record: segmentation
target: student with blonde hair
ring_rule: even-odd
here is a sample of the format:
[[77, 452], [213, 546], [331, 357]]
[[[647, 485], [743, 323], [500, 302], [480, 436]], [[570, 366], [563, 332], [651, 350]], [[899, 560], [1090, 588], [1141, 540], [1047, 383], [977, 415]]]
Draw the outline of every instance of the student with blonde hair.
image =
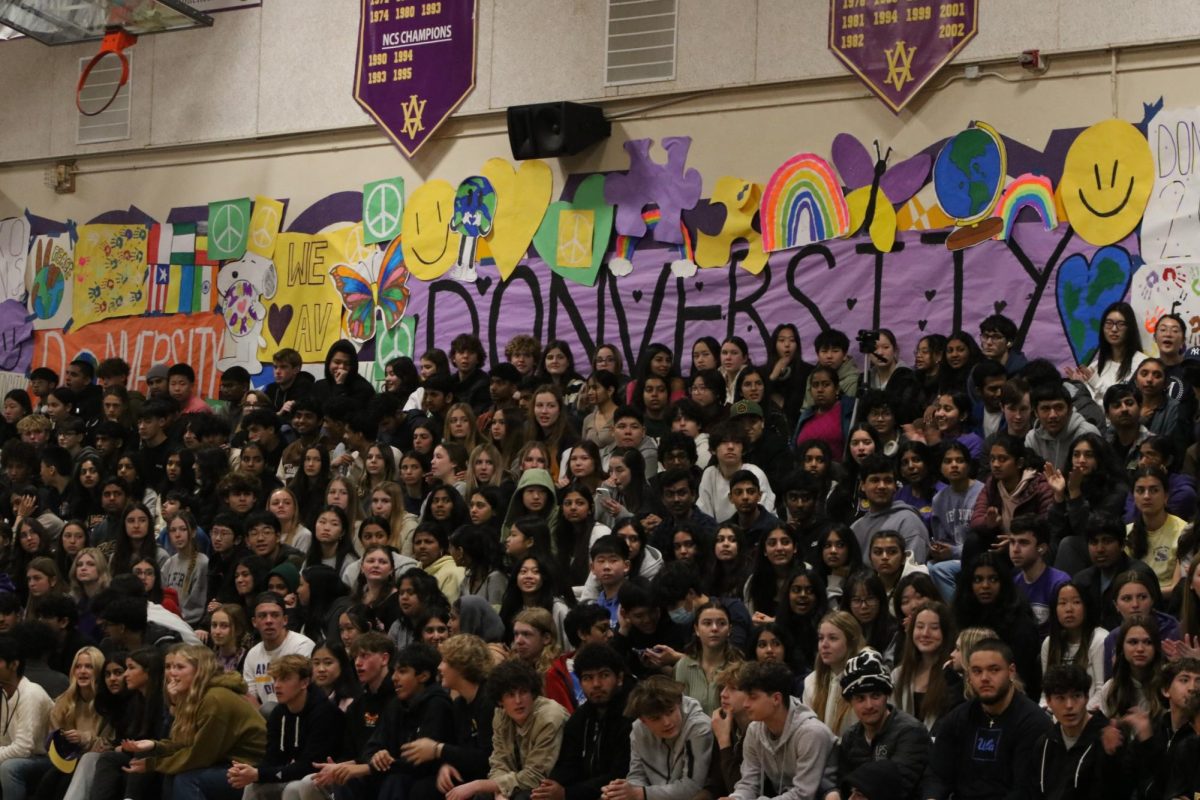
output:
[[857, 721], [849, 703], [842, 697], [839, 680], [848, 660], [862, 651], [866, 645], [860, 624], [847, 610], [828, 613], [821, 621], [818, 630], [817, 657], [814, 670], [804, 680], [803, 702], [815, 712], [819, 720], [823, 722], [838, 736]]

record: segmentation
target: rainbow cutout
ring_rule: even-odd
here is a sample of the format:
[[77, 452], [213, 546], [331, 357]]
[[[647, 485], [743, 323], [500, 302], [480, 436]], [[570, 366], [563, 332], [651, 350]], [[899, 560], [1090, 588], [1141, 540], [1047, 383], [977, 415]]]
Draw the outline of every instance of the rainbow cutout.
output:
[[[651, 236], [654, 230], [662, 220], [661, 210], [657, 206], [644, 209], [641, 215], [646, 226], [646, 233], [642, 236], [629, 236], [621, 234], [616, 234], [613, 254], [609, 262], [610, 268], [615, 274], [624, 275], [632, 271], [632, 259], [635, 251], [643, 239]], [[680, 245], [668, 245], [668, 249], [674, 250], [689, 261], [694, 261], [694, 247], [686, 225], [681, 220], [680, 225], [684, 242]]]
[[[761, 203], [762, 242], [764, 250], [770, 252], [844, 236], [848, 233], [850, 224], [847, 204], [835, 171], [827, 161], [813, 153], [801, 153], [784, 162], [772, 175], [765, 186]], [[802, 223], [807, 217], [807, 230], [802, 230]]]
[[1053, 186], [1048, 177], [1026, 173], [1015, 179], [1005, 190], [997, 206], [997, 211], [1003, 222], [1003, 230], [996, 238], [1007, 240], [1020, 213], [1025, 208], [1033, 208], [1040, 217], [1047, 231], [1055, 229], [1058, 225], [1058, 217]]

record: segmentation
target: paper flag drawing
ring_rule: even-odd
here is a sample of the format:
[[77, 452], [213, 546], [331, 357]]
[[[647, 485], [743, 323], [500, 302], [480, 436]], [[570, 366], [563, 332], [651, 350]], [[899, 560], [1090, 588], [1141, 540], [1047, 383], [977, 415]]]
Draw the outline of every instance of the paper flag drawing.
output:
[[876, 249], [882, 252], [890, 252], [894, 245], [897, 228], [897, 215], [893, 204], [907, 202], [926, 182], [930, 169], [930, 157], [923, 152], [889, 167], [887, 162], [891, 152], [890, 148], [884, 154], [876, 141], [876, 158], [872, 158], [863, 144], [850, 134], [842, 133], [835, 137], [832, 147], [832, 156], [844, 183], [850, 190], [846, 196], [850, 219], [848, 235], [852, 235], [865, 226]]
[[5, 300], [24, 301], [26, 294], [26, 272], [31, 233], [30, 223], [25, 216], [0, 220], [0, 301]]
[[1101, 246], [1118, 242], [1135, 229], [1146, 210], [1155, 181], [1154, 158], [1146, 139], [1138, 129], [1124, 120], [1112, 119], [1091, 126], [1078, 135], [1067, 153], [1060, 182], [1062, 200], [1071, 226], [1086, 242]]
[[489, 181], [496, 193], [497, 203], [492, 229], [485, 239], [502, 279], [506, 280], [527, 252], [549, 206], [553, 189], [553, 177], [549, 166], [540, 160], [523, 161], [516, 171], [505, 159], [494, 158], [484, 163], [480, 174]]
[[692, 137], [663, 137], [661, 144], [667, 155], [667, 162], [659, 164], [650, 157], [651, 139], [632, 140], [625, 142], [624, 147], [630, 158], [630, 169], [625, 173], [609, 175], [605, 187], [605, 201], [616, 206], [616, 232], [623, 235], [644, 236], [647, 230], [641, 213], [647, 205], [657, 205], [665, 224], [657, 227], [654, 234], [656, 241], [678, 244], [683, 241], [679, 228], [682, 212], [695, 207], [700, 198], [703, 182], [699, 171], [694, 168], [685, 168]]
[[391, 329], [402, 319], [410, 292], [405, 284], [409, 275], [403, 260], [403, 251], [396, 239], [385, 251], [375, 250], [368, 261], [334, 266], [330, 272], [347, 313], [345, 327], [351, 340], [360, 343], [376, 336], [377, 318], [382, 315], [384, 329]]
[[[557, 201], [550, 205], [539, 229], [533, 239], [537, 252], [557, 274], [583, 285], [594, 285], [612, 232], [614, 208], [605, 201], [605, 175], [593, 174], [584, 179], [579, 185], [571, 202]], [[588, 247], [591, 258], [584, 267], [565, 266], [558, 262], [561, 242], [573, 240], [574, 244], [567, 249], [574, 253], [576, 247]], [[586, 228], [577, 217], [561, 213], [585, 210], [593, 211], [590, 243], [580, 241]], [[564, 221], [568, 227], [565, 240], [562, 231]]]
[[718, 179], [709, 202], [725, 206], [726, 212], [725, 220], [720, 231], [712, 235], [698, 230], [695, 256], [697, 265], [704, 268], [725, 266], [730, 261], [730, 250], [735, 241], [742, 240], [748, 245], [748, 251], [740, 266], [753, 274], [760, 273], [767, 263], [767, 253], [763, 250], [761, 233], [753, 229], [752, 223], [760, 205], [762, 190], [760, 185], [740, 178], [727, 176]]
[[210, 203], [208, 216], [209, 256], [214, 259], [221, 260], [239, 259], [246, 252], [248, 244], [251, 210], [251, 202], [249, 197]]
[[[257, 195], [254, 199], [253, 210], [250, 218], [247, 250], [265, 258], [273, 258], [277, 236], [281, 229], [285, 207], [283, 203], [273, 199]], [[211, 253], [210, 258], [214, 257]]]
[[493, 226], [497, 202], [495, 190], [485, 177], [473, 176], [462, 181], [456, 191], [451, 229], [461, 236], [459, 251], [455, 266], [451, 269], [450, 276], [459, 281], [473, 283], [477, 277], [475, 268], [476, 254], [479, 239], [489, 233]]
[[770, 252], [844, 236], [849, 229], [849, 212], [843, 192], [832, 166], [821, 157], [811, 153], [801, 153], [785, 161], [771, 176], [764, 188], [761, 209], [762, 238], [764, 250]]
[[36, 236], [30, 250], [27, 270], [28, 282], [28, 299], [27, 310], [33, 318], [34, 330], [63, 329], [71, 320], [74, 292], [73, 269], [73, 245], [69, 232], [54, 236]]
[[405, 200], [405, 183], [403, 178], [397, 177], [367, 183], [363, 187], [362, 219], [364, 226], [364, 243], [389, 242], [401, 234]]
[[1053, 187], [1048, 177], [1026, 173], [1017, 178], [1007, 187], [998, 204], [997, 211], [1003, 222], [1003, 230], [998, 238], [1007, 240], [1011, 236], [1013, 227], [1022, 210], [1029, 208], [1033, 210], [1043, 222], [1045, 230], [1050, 231], [1058, 226], [1058, 218]]
[[407, 200], [403, 215], [401, 245], [407, 270], [419, 280], [432, 280], [443, 275], [455, 262], [458, 255], [460, 235], [451, 229], [456, 191], [454, 185], [440, 179], [424, 182]]
[[145, 314], [147, 305], [146, 290], [148, 227], [144, 225], [118, 225], [101, 224], [79, 226], [79, 239], [75, 249], [73, 315], [75, 327], [80, 328], [94, 322], [109, 318]]

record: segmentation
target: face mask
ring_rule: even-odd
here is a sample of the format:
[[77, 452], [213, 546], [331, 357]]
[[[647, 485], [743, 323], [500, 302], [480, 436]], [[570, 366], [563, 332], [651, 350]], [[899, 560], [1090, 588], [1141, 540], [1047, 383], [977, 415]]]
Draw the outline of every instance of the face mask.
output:
[[681, 606], [673, 609], [669, 612], [670, 619], [674, 622], [680, 624], [691, 624], [694, 618], [694, 612], [690, 611], [685, 606]]

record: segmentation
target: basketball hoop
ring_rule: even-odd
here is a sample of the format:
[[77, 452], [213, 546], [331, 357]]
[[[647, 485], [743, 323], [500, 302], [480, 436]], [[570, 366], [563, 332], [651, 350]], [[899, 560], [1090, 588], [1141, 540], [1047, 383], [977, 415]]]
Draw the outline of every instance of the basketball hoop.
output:
[[[122, 87], [126, 85], [129, 79], [129, 62], [123, 51], [137, 43], [137, 37], [120, 27], [108, 27], [104, 35], [99, 51], [86, 65], [77, 84], [76, 97], [76, 106], [81, 114], [87, 116], [96, 116], [108, 109], [113, 103]], [[114, 70], [120, 64], [120, 77], [118, 81], [112, 82], [99, 76]], [[93, 88], [93, 96], [85, 103], [82, 97], [85, 88]], [[103, 65], [95, 80], [92, 77], [95, 70], [99, 65]]]

